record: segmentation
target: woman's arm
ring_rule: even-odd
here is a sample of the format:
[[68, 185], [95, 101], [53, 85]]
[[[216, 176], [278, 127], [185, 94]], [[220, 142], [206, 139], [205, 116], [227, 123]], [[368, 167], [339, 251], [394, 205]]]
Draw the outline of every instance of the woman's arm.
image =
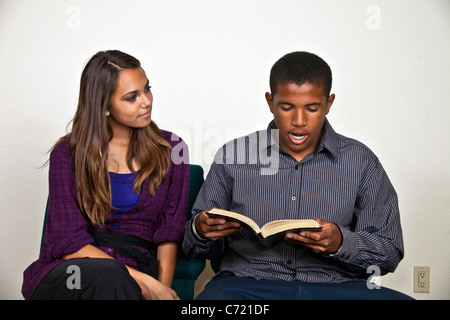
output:
[[92, 245], [89, 244], [84, 246], [77, 251], [69, 254], [65, 254], [60, 257], [65, 260], [76, 258], [83, 258], [87, 257], [92, 258], [105, 258], [114, 259], [114, 258], [110, 256], [103, 251]]
[[176, 263], [178, 251], [178, 244], [174, 242], [164, 242], [158, 245], [157, 255], [158, 267], [159, 267], [158, 280], [166, 285], [170, 287], [172, 284]]
[[[145, 299], [156, 300], [179, 300], [179, 298], [174, 290], [171, 289], [170, 286], [163, 283], [146, 274], [125, 265], [127, 268], [130, 274], [140, 287], [143, 295]], [[68, 254], [62, 255], [61, 258], [66, 260], [67, 259], [88, 257], [91, 258], [102, 258], [115, 259], [93, 245], [88, 244], [83, 247], [79, 250], [75, 252]], [[163, 261], [167, 259], [164, 257]], [[170, 257], [170, 254], [166, 255]], [[172, 272], [172, 278], [173, 276], [173, 270]], [[176, 261], [176, 255], [175, 258]]]

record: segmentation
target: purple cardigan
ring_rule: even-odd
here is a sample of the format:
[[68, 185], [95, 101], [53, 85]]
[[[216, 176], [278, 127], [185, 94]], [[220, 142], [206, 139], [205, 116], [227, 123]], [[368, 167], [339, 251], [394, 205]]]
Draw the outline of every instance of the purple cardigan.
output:
[[[24, 272], [24, 279], [22, 289], [22, 293], [25, 299], [30, 299], [40, 281], [50, 270], [62, 262], [61, 255], [74, 252], [86, 245], [94, 242], [89, 232], [96, 231], [108, 231], [134, 235], [158, 244], [165, 242], [180, 242], [183, 236], [188, 206], [189, 180], [189, 164], [178, 161], [173, 160], [187, 159], [187, 146], [182, 140], [175, 136], [171, 140], [172, 134], [166, 131], [161, 131], [165, 140], [169, 142], [173, 147], [177, 145], [175, 154], [180, 159], [172, 159], [171, 167], [165, 180], [158, 188], [155, 196], [150, 196], [148, 179], [144, 182], [139, 200], [135, 206], [122, 214], [117, 218], [113, 213], [104, 226], [94, 227], [81, 214], [77, 201], [77, 193], [73, 165], [69, 148], [67, 143], [61, 143], [54, 148], [50, 155], [49, 180], [49, 198], [46, 229], [43, 246], [38, 259], [29, 266]], [[137, 265], [134, 260], [120, 256], [112, 248], [99, 247], [107, 254], [129, 266], [137, 269]], [[112, 231], [111, 225], [121, 225]]]

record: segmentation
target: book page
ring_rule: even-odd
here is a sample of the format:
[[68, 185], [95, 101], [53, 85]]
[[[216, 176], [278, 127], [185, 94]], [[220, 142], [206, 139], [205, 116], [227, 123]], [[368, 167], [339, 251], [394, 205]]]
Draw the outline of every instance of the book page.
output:
[[210, 210], [209, 209], [208, 214], [213, 217], [222, 217], [229, 220], [232, 220], [245, 224], [254, 230], [257, 234], [261, 232], [261, 230], [257, 224], [251, 219], [241, 214], [221, 209], [215, 209], [217, 208]]
[[293, 219], [291, 220], [278, 220], [272, 221], [264, 225], [261, 229], [262, 236], [265, 237], [282, 232], [297, 230], [304, 229], [319, 229], [321, 228], [318, 222], [314, 220], [310, 219]]

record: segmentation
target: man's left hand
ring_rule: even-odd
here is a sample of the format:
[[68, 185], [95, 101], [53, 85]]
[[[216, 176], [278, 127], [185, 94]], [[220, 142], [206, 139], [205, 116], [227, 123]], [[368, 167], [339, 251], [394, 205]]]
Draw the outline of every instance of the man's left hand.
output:
[[323, 227], [319, 230], [305, 230], [298, 232], [287, 232], [285, 235], [285, 239], [312, 249], [315, 252], [321, 254], [331, 254], [336, 253], [339, 249], [342, 243], [342, 235], [340, 230], [338, 226], [331, 222], [320, 219], [314, 219]]

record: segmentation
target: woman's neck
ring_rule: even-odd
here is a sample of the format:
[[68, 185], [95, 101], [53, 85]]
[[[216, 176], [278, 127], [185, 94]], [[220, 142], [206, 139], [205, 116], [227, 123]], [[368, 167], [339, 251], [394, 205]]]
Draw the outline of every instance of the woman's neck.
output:
[[[130, 137], [120, 137], [114, 136], [110, 141], [108, 145], [108, 156], [107, 163], [108, 171], [118, 173], [130, 173], [131, 171], [127, 164], [127, 157], [130, 141]], [[133, 168], [135, 171], [139, 170], [139, 166], [138, 166], [133, 159], [132, 164]]]

